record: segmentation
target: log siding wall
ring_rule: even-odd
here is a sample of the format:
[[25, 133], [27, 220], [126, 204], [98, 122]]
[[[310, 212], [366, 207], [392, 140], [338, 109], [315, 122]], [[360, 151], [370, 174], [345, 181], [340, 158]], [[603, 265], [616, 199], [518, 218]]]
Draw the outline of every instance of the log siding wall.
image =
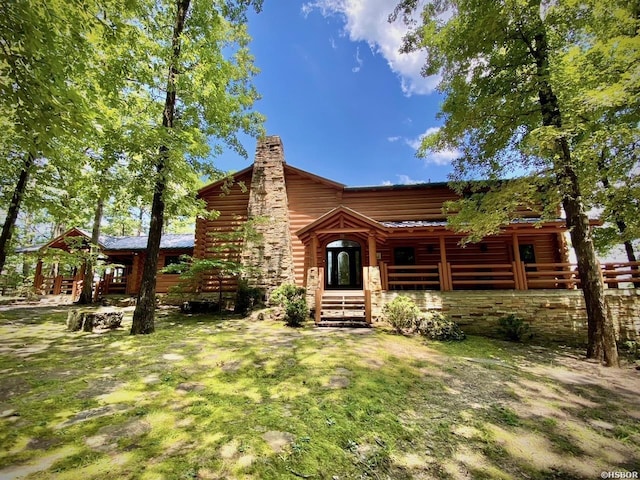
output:
[[[443, 221], [442, 206], [444, 201], [457, 199], [456, 194], [445, 185], [435, 184], [427, 187], [371, 188], [345, 188], [310, 178], [284, 166], [296, 283], [304, 287], [306, 273], [310, 266], [312, 254], [295, 233], [340, 205], [345, 206], [377, 221], [405, 221], [412, 220]], [[228, 193], [222, 195], [221, 187], [205, 189], [202, 194], [208, 209], [220, 211], [220, 216], [215, 220], [198, 219], [196, 226], [195, 258], [209, 258], [212, 254], [209, 250], [221, 244], [207, 233], [214, 232], [229, 233], [246, 221], [249, 192], [240, 186], [240, 182], [247, 186], [251, 185], [251, 170], [237, 176]], [[447, 231], [445, 239], [448, 262], [453, 265], [483, 263], [505, 264], [514, 261], [512, 233], [487, 238], [479, 244], [471, 244], [462, 249], [458, 244], [461, 238]], [[416, 263], [422, 265], [437, 265], [440, 260], [439, 233], [416, 235], [408, 228], [383, 241], [377, 238], [376, 245], [380, 260], [389, 265], [394, 265], [393, 250], [397, 247], [414, 247], [416, 255]], [[544, 232], [539, 234], [523, 233], [518, 234], [519, 244], [534, 244], [536, 261], [540, 263], [563, 262], [562, 245], [557, 232]], [[341, 238], [355, 240], [361, 244], [363, 265], [368, 265], [368, 247], [366, 234], [335, 235], [334, 239]], [[324, 266], [324, 245], [331, 240], [326, 237], [319, 241], [316, 253], [319, 266]], [[232, 279], [225, 283], [225, 290], [233, 290], [236, 285]], [[533, 212], [522, 211], [523, 217]]]
[[[252, 173], [248, 172], [237, 177], [223, 189], [223, 186], [206, 190], [201, 197], [206, 203], [208, 211], [218, 211], [218, 216], [213, 220], [198, 218], [196, 222], [196, 229], [194, 253], [194, 258], [199, 259], [213, 258], [220, 255], [220, 250], [228, 240], [222, 239], [219, 235], [232, 234], [247, 221], [247, 210], [249, 199], [249, 187]], [[201, 287], [203, 291], [214, 291], [218, 289], [218, 279], [206, 278]], [[234, 277], [224, 277], [223, 282], [223, 291], [234, 291], [238, 285]], [[237, 242], [238, 248], [226, 252], [233, 258], [239, 261], [241, 252], [241, 242]]]

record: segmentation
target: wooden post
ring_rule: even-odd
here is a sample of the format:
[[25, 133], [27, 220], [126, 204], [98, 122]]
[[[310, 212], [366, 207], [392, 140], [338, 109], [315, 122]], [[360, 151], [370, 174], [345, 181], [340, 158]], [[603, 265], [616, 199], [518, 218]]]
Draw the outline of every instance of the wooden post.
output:
[[316, 234], [313, 234], [311, 238], [311, 256], [310, 254], [311, 262], [311, 267], [318, 267], [318, 254], [317, 256], [318, 248], [318, 239]]
[[101, 284], [101, 280], [97, 280], [95, 283], [94, 288], [94, 294], [93, 298], [94, 302], [97, 302], [99, 298]]
[[526, 278], [526, 271], [524, 267], [524, 264], [521, 260], [518, 235], [515, 232], [512, 236], [513, 249], [514, 257], [514, 273], [519, 279], [519, 281], [516, 281], [516, 289], [521, 290], [527, 290], [528, 288]]
[[132, 266], [130, 272], [127, 276], [127, 280], [126, 291], [127, 294], [133, 294], [137, 293], [137, 285], [136, 287], [138, 274], [140, 267], [140, 255], [134, 252]]
[[62, 279], [62, 275], [56, 275], [54, 279], [54, 283], [53, 294], [56, 295], [60, 294], [61, 292]]
[[368, 238], [369, 260], [369, 267], [377, 266], [377, 259], [376, 238], [374, 232], [370, 232]]
[[363, 287], [365, 290], [370, 289], [370, 283], [369, 285], [370, 278], [370, 274], [369, 276], [370, 271], [370, 267], [362, 266], [362, 271]]
[[372, 322], [372, 300], [371, 291], [369, 290], [365, 290], [365, 317], [366, 321], [370, 326]]
[[41, 292], [43, 280], [42, 273], [42, 268], [43, 264], [41, 259], [38, 259], [38, 261], [36, 267], [34, 279], [34, 291], [37, 293], [43, 293]]
[[388, 290], [388, 282], [386, 265], [382, 260], [379, 264], [380, 274], [381, 284], [381, 288], [384, 292]]
[[[448, 291], [452, 290], [452, 285], [449, 268], [439, 268], [439, 272], [440, 288], [441, 291]], [[440, 257], [440, 262], [443, 267], [447, 267], [446, 244], [444, 235], [439, 235]]]
[[318, 267], [318, 283], [317, 288], [315, 294], [315, 324], [319, 324], [321, 320], [322, 310], [322, 300], [324, 289], [324, 267]]

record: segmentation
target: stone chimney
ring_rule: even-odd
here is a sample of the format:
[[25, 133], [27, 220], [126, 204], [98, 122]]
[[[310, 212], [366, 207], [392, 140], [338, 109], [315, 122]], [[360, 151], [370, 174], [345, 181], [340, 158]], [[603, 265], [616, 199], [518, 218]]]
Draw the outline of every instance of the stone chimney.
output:
[[254, 221], [254, 229], [260, 238], [246, 240], [242, 251], [242, 263], [247, 269], [244, 275], [250, 286], [263, 289], [268, 296], [274, 288], [284, 283], [294, 283], [295, 279], [287, 195], [284, 170], [284, 153], [281, 139], [277, 136], [267, 136], [258, 140], [249, 194], [248, 219]]

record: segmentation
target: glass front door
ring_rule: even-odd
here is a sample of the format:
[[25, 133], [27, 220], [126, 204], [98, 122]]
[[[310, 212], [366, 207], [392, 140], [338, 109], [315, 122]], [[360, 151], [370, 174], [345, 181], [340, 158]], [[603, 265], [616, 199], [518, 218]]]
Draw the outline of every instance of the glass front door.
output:
[[325, 289], [362, 289], [362, 274], [361, 251], [360, 244], [354, 241], [346, 240], [338, 240], [328, 244], [326, 248], [326, 268]]

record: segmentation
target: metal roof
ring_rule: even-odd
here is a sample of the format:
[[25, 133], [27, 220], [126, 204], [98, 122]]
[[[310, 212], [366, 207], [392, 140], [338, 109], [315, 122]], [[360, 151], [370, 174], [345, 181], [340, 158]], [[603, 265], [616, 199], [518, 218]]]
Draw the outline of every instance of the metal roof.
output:
[[[100, 236], [100, 243], [104, 246], [104, 250], [144, 250], [147, 248], [148, 236], [132, 236], [124, 237]], [[194, 234], [166, 234], [161, 237], [160, 249], [185, 249], [194, 247]]]
[[[427, 221], [413, 220], [411, 221], [384, 221], [380, 223], [386, 227], [391, 228], [408, 228], [431, 227], [447, 226], [447, 221], [444, 220], [440, 221]], [[544, 220], [539, 217], [534, 217], [530, 218], [524, 218], [512, 219], [510, 223], [513, 224], [535, 224], [539, 222], [551, 223], [560, 222], [564, 222], [564, 219], [559, 218], [553, 219], [546, 219]]]

